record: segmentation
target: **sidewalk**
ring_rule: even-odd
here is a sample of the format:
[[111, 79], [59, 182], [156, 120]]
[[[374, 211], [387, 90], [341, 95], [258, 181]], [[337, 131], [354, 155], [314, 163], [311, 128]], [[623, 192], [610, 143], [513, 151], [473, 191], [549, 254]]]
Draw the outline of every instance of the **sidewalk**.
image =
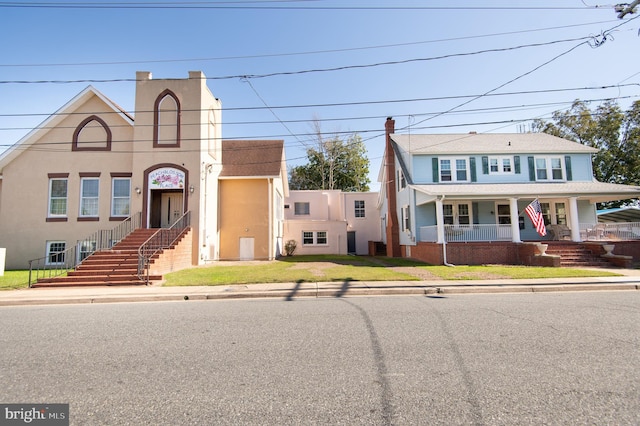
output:
[[335, 297], [385, 295], [433, 295], [491, 293], [553, 292], [562, 291], [595, 291], [640, 290], [640, 270], [624, 269], [616, 269], [611, 272], [625, 275], [613, 277], [539, 279], [514, 280], [510, 279], [470, 280], [459, 280], [449, 281], [439, 280], [417, 281], [288, 283], [210, 286], [201, 286], [163, 287], [158, 285], [127, 287], [76, 287], [9, 290], [0, 292], [0, 306], [134, 302], [237, 299], [242, 298], [279, 298], [287, 300], [304, 297]]

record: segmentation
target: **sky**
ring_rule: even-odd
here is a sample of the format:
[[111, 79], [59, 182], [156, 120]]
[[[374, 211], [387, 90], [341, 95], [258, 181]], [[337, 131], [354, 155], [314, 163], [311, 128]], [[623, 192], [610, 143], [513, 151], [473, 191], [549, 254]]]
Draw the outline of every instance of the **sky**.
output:
[[360, 135], [365, 144], [370, 162], [371, 190], [379, 190], [377, 179], [384, 148], [384, 123], [387, 117], [395, 118], [397, 133], [515, 133], [529, 130], [533, 119], [550, 120], [554, 111], [566, 111], [576, 99], [587, 101], [592, 110], [607, 99], [614, 99], [624, 110], [640, 97], [640, 14], [629, 14], [620, 20], [612, 3], [598, 3], [594, 0], [417, 1], [406, 0], [158, 1], [116, 2], [43, 0], [0, 2], [0, 153], [16, 142], [90, 84], [127, 111], [134, 112], [135, 71], [150, 71], [154, 78], [187, 78], [189, 71], [204, 71], [210, 91], [223, 102], [222, 129], [224, 139], [284, 139], [288, 166], [306, 164], [306, 149], [316, 145], [314, 123], [318, 123], [325, 137]]

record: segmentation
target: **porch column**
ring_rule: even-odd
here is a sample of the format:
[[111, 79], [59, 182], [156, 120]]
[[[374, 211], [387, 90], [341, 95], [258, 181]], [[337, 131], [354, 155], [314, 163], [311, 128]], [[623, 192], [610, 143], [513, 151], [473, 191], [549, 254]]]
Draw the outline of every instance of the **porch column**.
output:
[[519, 220], [518, 207], [517, 202], [517, 198], [509, 198], [510, 206], [510, 218], [511, 224], [512, 242], [517, 243], [522, 242], [520, 237]]
[[569, 222], [571, 225], [571, 240], [575, 242], [581, 242], [580, 233], [580, 228], [577, 201], [577, 197], [569, 197], [569, 218], [570, 216]]
[[440, 198], [436, 198], [435, 202], [436, 212], [437, 237], [437, 243], [441, 244], [445, 242], [444, 221], [443, 208], [443, 200]]

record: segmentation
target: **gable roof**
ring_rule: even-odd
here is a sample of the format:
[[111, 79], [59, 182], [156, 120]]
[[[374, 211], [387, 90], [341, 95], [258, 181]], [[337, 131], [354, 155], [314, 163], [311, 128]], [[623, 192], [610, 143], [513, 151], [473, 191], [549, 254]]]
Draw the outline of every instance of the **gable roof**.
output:
[[459, 154], [498, 154], [503, 155], [532, 153], [530, 154], [561, 153], [597, 153], [598, 149], [544, 133], [510, 133], [500, 134], [488, 133], [480, 134], [471, 133], [467, 134], [392, 134], [391, 139], [405, 151], [415, 155], [422, 154], [428, 155]]
[[222, 170], [220, 174], [220, 178], [241, 177], [280, 177], [284, 169], [284, 176], [286, 176], [286, 169], [284, 151], [284, 140], [222, 140]]
[[21, 139], [10, 147], [0, 155], [0, 174], [4, 167], [63, 120], [76, 111], [93, 96], [98, 97], [105, 105], [123, 118], [129, 125], [133, 126], [134, 121], [132, 117], [119, 106], [92, 86], [88, 86], [55, 112], [48, 117]]

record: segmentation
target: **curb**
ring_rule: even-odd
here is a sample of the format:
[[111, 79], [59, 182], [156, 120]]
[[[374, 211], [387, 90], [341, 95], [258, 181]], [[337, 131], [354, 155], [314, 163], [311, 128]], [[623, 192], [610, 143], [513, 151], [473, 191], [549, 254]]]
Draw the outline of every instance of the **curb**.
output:
[[588, 291], [640, 291], [640, 283], [598, 283], [590, 284], [578, 283], [580, 284], [522, 285], [517, 284], [500, 286], [490, 285], [444, 286], [423, 286], [380, 288], [370, 287], [365, 288], [339, 289], [327, 289], [319, 288], [315, 289], [291, 290], [218, 292], [212, 293], [190, 293], [161, 295], [153, 294], [110, 296], [90, 296], [43, 298], [27, 298], [11, 300], [0, 300], [0, 307], [7, 306], [26, 306], [76, 304], [98, 304], [144, 302], [192, 301], [250, 299], [265, 298], [278, 298], [286, 300], [292, 300], [302, 298], [333, 298], [367, 296], [393, 296], [412, 295], [427, 296], [431, 295], [480, 294], [537, 293]]

